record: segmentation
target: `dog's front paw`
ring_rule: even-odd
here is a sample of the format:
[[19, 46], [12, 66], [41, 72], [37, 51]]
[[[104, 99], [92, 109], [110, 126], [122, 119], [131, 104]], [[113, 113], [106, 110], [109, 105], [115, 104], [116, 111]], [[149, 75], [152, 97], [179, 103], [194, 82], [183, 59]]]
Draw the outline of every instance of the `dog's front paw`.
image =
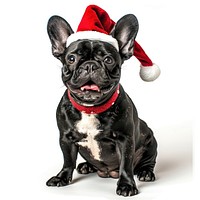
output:
[[71, 181], [71, 178], [66, 179], [62, 177], [55, 176], [51, 178], [46, 182], [47, 187], [48, 186], [55, 186], [59, 187], [68, 185]]
[[117, 194], [120, 195], [125, 196], [123, 197], [132, 196], [138, 194], [138, 188], [137, 190], [136, 186], [128, 184], [119, 184], [116, 191]]

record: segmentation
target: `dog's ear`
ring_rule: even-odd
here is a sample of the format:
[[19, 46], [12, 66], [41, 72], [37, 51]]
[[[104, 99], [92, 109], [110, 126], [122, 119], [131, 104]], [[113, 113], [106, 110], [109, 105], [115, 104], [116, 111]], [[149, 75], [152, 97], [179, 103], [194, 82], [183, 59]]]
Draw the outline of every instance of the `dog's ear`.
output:
[[124, 16], [120, 19], [119, 19], [112, 31], [111, 34], [118, 42], [119, 46], [119, 51], [123, 60], [127, 60], [128, 59], [133, 55], [134, 41], [136, 37], [139, 27], [138, 21], [136, 17], [134, 15], [130, 14]]
[[52, 46], [52, 52], [55, 57], [60, 58], [60, 57], [64, 52], [66, 47], [66, 43], [67, 39], [73, 32], [72, 28], [70, 26], [67, 21], [65, 21], [62, 17], [56, 16], [52, 16], [49, 20], [47, 26], [47, 30]]

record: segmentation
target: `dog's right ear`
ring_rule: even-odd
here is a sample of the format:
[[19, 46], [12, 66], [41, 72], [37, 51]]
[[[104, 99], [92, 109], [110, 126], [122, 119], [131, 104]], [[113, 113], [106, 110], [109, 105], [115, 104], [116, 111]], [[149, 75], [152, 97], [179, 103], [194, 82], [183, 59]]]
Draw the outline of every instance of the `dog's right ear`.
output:
[[127, 14], [120, 19], [118, 20], [110, 34], [118, 41], [119, 47], [119, 51], [123, 60], [127, 60], [128, 59], [133, 55], [134, 43], [139, 27], [138, 21], [136, 17], [132, 14]]
[[73, 32], [72, 28], [70, 26], [67, 21], [65, 21], [62, 17], [58, 16], [52, 16], [49, 20], [47, 26], [47, 30], [52, 46], [52, 53], [56, 58], [60, 59], [60, 56], [64, 53], [66, 46], [67, 39]]

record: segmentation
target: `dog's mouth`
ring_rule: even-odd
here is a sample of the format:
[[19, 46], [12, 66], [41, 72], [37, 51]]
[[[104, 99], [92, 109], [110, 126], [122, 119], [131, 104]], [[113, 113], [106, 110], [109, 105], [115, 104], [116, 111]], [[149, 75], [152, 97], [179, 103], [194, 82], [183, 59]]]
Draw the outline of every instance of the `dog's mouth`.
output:
[[86, 84], [80, 87], [80, 90], [84, 92], [85, 91], [93, 91], [100, 92], [100, 89], [98, 85], [91, 83], [93, 84]]
[[115, 87], [115, 85], [114, 83], [104, 87], [102, 86], [100, 86], [95, 83], [91, 81], [88, 82], [79, 87], [74, 89], [73, 87], [68, 87], [74, 99], [81, 104], [89, 106], [97, 105], [100, 104], [109, 98], [110, 97], [109, 93], [110, 94], [112, 95], [112, 91]]

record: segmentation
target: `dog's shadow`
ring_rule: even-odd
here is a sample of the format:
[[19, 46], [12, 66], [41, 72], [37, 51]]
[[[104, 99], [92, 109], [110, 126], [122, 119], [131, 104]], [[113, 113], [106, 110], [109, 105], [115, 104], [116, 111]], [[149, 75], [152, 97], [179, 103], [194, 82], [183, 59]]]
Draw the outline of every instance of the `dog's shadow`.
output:
[[83, 180], [87, 179], [91, 179], [91, 178], [96, 176], [98, 174], [94, 173], [84, 174], [79, 174], [76, 170], [76, 175], [73, 180], [73, 184], [78, 183], [76, 182], [81, 182]]
[[193, 175], [192, 174], [193, 154], [192, 135], [192, 131], [191, 127], [186, 124], [185, 126], [181, 124], [181, 125], [176, 124], [178, 125], [171, 126], [167, 128], [162, 128], [158, 131], [163, 134], [158, 137], [157, 136], [158, 148], [158, 154], [157, 161], [155, 169], [155, 173], [157, 178], [157, 180], [165, 180], [169, 179], [171, 180], [179, 178], [181, 179], [186, 173], [188, 177]]

